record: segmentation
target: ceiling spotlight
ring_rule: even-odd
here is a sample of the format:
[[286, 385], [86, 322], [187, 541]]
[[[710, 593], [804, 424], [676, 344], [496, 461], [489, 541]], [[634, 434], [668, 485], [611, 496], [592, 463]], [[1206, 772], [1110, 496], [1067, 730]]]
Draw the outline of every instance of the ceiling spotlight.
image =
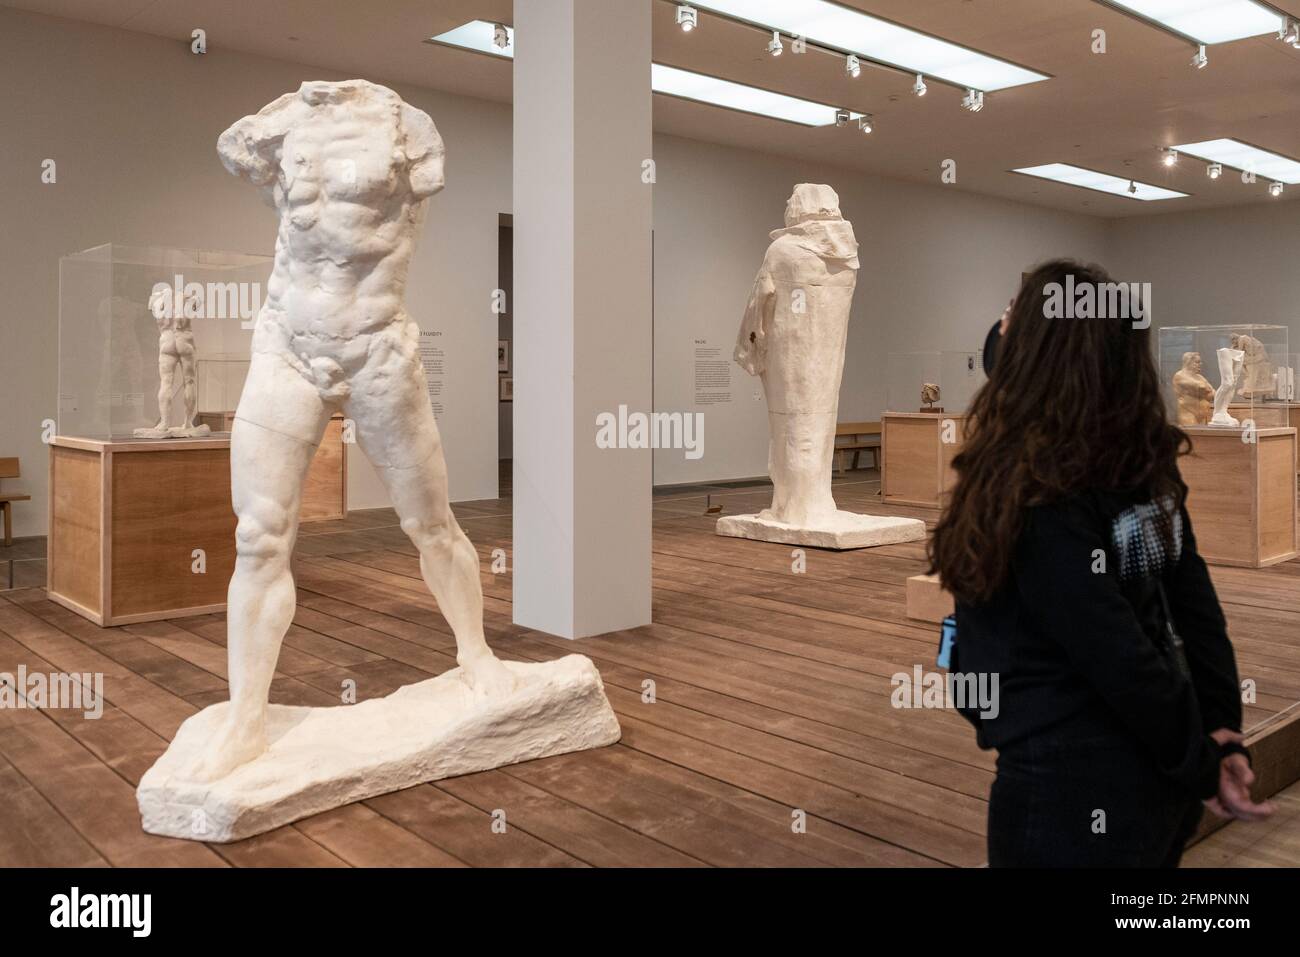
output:
[[849, 111], [844, 109], [840, 109], [836, 111], [835, 118], [835, 125], [838, 127], [842, 127], [846, 125], [852, 116]]
[[1207, 168], [1207, 174], [1210, 179], [1215, 180], [1219, 179], [1223, 172], [1223, 166], [1219, 163], [1210, 163]]
[[691, 32], [698, 24], [698, 14], [696, 9], [686, 4], [679, 4], [677, 8], [677, 23], [684, 32]]
[[962, 101], [962, 107], [971, 112], [980, 112], [984, 106], [984, 92], [972, 88], [967, 90], [966, 94]]
[[1163, 164], [1167, 167], [1172, 167], [1177, 164], [1179, 157], [1177, 150], [1173, 149], [1165, 149], [1163, 152]]
[[1300, 21], [1287, 17], [1283, 27], [1279, 33], [1279, 38], [1282, 42], [1287, 43], [1295, 47], [1300, 48]]
[[772, 39], [767, 46], [767, 51], [774, 57], [780, 57], [783, 51], [783, 45], [778, 31], [774, 31]]
[[1138, 186], [1134, 180], [1130, 180], [1128, 188], [1128, 192], [1133, 195], [1136, 195], [1138, 191]]
[[845, 65], [846, 73], [853, 78], [858, 78], [861, 73], [861, 66], [859, 57], [850, 53], [846, 58]]
[[1198, 51], [1191, 61], [1191, 65], [1198, 69], [1204, 69], [1208, 64], [1208, 57], [1205, 44], [1202, 44], [1198, 46]]
[[493, 43], [497, 48], [505, 50], [510, 44], [509, 33], [505, 25], [501, 23], [495, 23], [493, 27]]
[[915, 83], [912, 90], [915, 96], [921, 97], [925, 96], [928, 91], [928, 88], [921, 74], [917, 74]]
[[870, 134], [873, 130], [874, 121], [871, 114], [864, 114], [859, 120], [858, 124], [861, 131], [866, 134]]
[[1283, 194], [1284, 188], [1284, 184], [1280, 181], [1275, 181], [1270, 185], [1269, 190], [1270, 194], [1274, 197], [1279, 197]]

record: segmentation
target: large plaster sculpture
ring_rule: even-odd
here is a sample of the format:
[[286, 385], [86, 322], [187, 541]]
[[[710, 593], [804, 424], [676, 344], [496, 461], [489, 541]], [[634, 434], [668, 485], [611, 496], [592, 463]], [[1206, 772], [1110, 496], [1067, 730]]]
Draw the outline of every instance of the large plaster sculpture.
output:
[[[133, 435], [140, 438], [194, 437], [210, 434], [210, 426], [193, 424], [197, 409], [195, 346], [192, 325], [192, 309], [188, 309], [181, 296], [165, 284], [159, 284], [150, 295], [148, 307], [157, 324], [159, 335], [158, 359], [160, 379], [158, 397], [159, 419], [153, 427], [135, 429]], [[185, 412], [184, 421], [177, 425], [170, 424], [171, 410], [178, 386], [182, 393]], [[175, 381], [180, 372], [180, 382]]]
[[[205, 709], [183, 723], [167, 752], [143, 777], [137, 795], [146, 831], [212, 841], [239, 839], [328, 808], [427, 781], [547, 755], [611, 744], [621, 733], [592, 662], [579, 654], [540, 664], [505, 663], [494, 656], [484, 638], [478, 556], [450, 510], [443, 453], [417, 350], [418, 328], [403, 307], [404, 284], [427, 199], [443, 188], [444, 147], [431, 119], [384, 87], [359, 81], [306, 83], [223, 132], [217, 150], [226, 169], [258, 186], [281, 214], [274, 270], [255, 328], [250, 368], [231, 435], [232, 497], [238, 519], [236, 568], [228, 594], [229, 701]], [[294, 615], [296, 596], [290, 568], [303, 480], [331, 414], [338, 408], [355, 426], [356, 440], [387, 486], [403, 529], [419, 551], [422, 576], [455, 635], [458, 668], [380, 698], [334, 708], [268, 706], [268, 693], [283, 637]]]
[[1229, 413], [1228, 408], [1238, 389], [1241, 378], [1245, 353], [1242, 349], [1224, 347], [1217, 350], [1217, 357], [1220, 375], [1220, 384], [1215, 394], [1212, 417], [1209, 424], [1216, 426], [1238, 427], [1241, 423]]
[[1215, 390], [1202, 373], [1202, 356], [1197, 352], [1188, 352], [1183, 354], [1181, 368], [1173, 375], [1172, 384], [1177, 403], [1178, 425], [1207, 425], [1211, 420]]
[[761, 377], [769, 411], [769, 473], [775, 488], [771, 506], [758, 514], [721, 517], [715, 529], [719, 535], [840, 549], [862, 547], [924, 539], [926, 526], [921, 520], [863, 515], [838, 510], [832, 495], [831, 482], [839, 393], [850, 310], [859, 264], [853, 226], [841, 217], [837, 193], [827, 185], [801, 184], [796, 186], [785, 211], [785, 228], [771, 232], [772, 241], [756, 279], [740, 329], [734, 358], [748, 373]]

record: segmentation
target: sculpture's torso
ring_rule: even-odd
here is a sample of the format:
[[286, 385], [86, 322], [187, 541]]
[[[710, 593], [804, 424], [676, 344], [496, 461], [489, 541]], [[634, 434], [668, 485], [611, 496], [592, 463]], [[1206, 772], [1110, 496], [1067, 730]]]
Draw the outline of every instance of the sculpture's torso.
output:
[[771, 412], [834, 413], [838, 403], [849, 317], [858, 270], [824, 260], [789, 237], [781, 237], [771, 245], [764, 264], [775, 286], [776, 300], [763, 380]]
[[347, 340], [381, 329], [403, 316], [404, 287], [415, 240], [419, 208], [398, 168], [403, 164], [395, 103], [375, 97], [359, 96], [345, 102], [293, 103], [293, 119], [283, 140], [273, 196], [281, 217], [263, 321], [275, 321], [290, 336], [293, 351], [304, 357], [333, 356]]

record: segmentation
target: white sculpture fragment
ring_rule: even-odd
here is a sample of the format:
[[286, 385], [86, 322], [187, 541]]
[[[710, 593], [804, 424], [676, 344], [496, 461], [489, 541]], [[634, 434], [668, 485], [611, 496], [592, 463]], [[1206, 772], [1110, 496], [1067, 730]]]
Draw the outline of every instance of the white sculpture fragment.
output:
[[851, 224], [841, 217], [837, 193], [827, 185], [801, 184], [796, 186], [785, 211], [785, 227], [772, 232], [770, 245], [752, 291], [738, 337], [734, 358], [748, 373], [761, 376], [770, 416], [769, 473], [775, 489], [771, 506], [757, 514], [724, 517], [717, 522], [716, 534], [837, 549], [862, 547], [924, 539], [926, 526], [922, 520], [862, 515], [838, 510], [832, 495], [831, 482], [839, 393], [850, 310], [858, 271], [857, 244]]
[[[231, 436], [232, 498], [238, 519], [236, 568], [227, 599], [230, 701], [209, 707], [184, 722], [167, 752], [142, 778], [137, 795], [146, 831], [209, 841], [234, 840], [343, 803], [446, 776], [615, 742], [621, 733], [594, 665], [581, 655], [540, 664], [501, 662], [484, 641], [478, 555], [451, 512], [443, 454], [417, 350], [418, 328], [403, 307], [403, 287], [428, 198], [443, 188], [444, 146], [430, 117], [382, 86], [355, 79], [347, 82], [308, 82], [224, 131], [217, 148], [225, 168], [258, 186], [280, 214], [274, 269], [254, 333], [251, 363]], [[295, 539], [303, 481], [331, 414], [338, 408], [354, 423], [356, 440], [386, 484], [403, 529], [419, 551], [422, 576], [455, 634], [459, 668], [378, 699], [331, 708], [268, 707], [268, 694], [281, 643], [297, 603], [289, 562]], [[200, 808], [206, 828], [196, 834], [191, 813]]]
[[1238, 427], [1241, 422], [1227, 412], [1229, 405], [1237, 391], [1242, 372], [1245, 353], [1242, 349], [1224, 347], [1217, 350], [1217, 356], [1220, 374], [1220, 384], [1215, 394], [1213, 415], [1209, 424], [1216, 426]]
[[[196, 371], [194, 336], [191, 322], [194, 309], [187, 307], [180, 293], [160, 282], [151, 293], [147, 306], [155, 319], [159, 332], [159, 361], [160, 384], [158, 396], [159, 419], [155, 427], [134, 429], [134, 436], [141, 438], [196, 437], [211, 434], [209, 425], [193, 425], [197, 409]], [[170, 424], [171, 409], [177, 389], [176, 374], [180, 371], [185, 415], [184, 422], [174, 426]]]
[[1260, 340], [1247, 334], [1231, 336], [1230, 344], [1233, 349], [1240, 349], [1243, 353], [1243, 361], [1238, 394], [1247, 399], [1274, 396], [1277, 390], [1276, 373], [1266, 349]]

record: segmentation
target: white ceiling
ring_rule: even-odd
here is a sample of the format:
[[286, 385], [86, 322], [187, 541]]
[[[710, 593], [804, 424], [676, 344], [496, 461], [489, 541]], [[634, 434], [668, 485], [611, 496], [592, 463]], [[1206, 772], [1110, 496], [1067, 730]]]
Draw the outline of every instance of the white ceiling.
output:
[[[1210, 67], [1197, 71], [1188, 64], [1194, 51], [1183, 41], [1092, 0], [843, 0], [852, 6], [1050, 74], [1051, 80], [989, 95], [983, 113], [970, 115], [959, 107], [961, 92], [932, 81], [924, 100], [911, 95], [912, 78], [865, 65], [860, 79], [846, 77], [841, 61], [817, 52], [773, 58], [764, 53], [764, 35], [701, 11], [700, 29], [685, 35], [675, 25], [674, 3], [646, 0], [654, 9], [654, 59], [661, 62], [875, 114], [877, 131], [867, 138], [853, 128], [810, 129], [664, 97], [655, 99], [656, 131], [919, 182], [937, 183], [942, 160], [957, 160], [958, 189], [1107, 217], [1300, 199], [1300, 188], [1290, 187], [1282, 200], [1269, 198], [1265, 184], [1245, 185], [1233, 174], [1212, 183], [1200, 163], [1186, 158], [1172, 171], [1161, 165], [1157, 147], [1230, 136], [1300, 159], [1300, 53], [1268, 37], [1210, 47]], [[211, 49], [229, 48], [363, 76], [506, 102], [511, 99], [511, 65], [495, 58], [421, 42], [470, 19], [512, 21], [510, 0], [5, 0], [3, 5], [158, 35], [187, 39], [194, 26], [206, 28]], [[1015, 176], [1009, 169], [1062, 161], [1191, 193], [1191, 198], [1151, 204]], [[1091, 51], [1093, 30], [1106, 30], [1108, 53]], [[1273, 0], [1275, 6], [1300, 18], [1300, 0]]]

